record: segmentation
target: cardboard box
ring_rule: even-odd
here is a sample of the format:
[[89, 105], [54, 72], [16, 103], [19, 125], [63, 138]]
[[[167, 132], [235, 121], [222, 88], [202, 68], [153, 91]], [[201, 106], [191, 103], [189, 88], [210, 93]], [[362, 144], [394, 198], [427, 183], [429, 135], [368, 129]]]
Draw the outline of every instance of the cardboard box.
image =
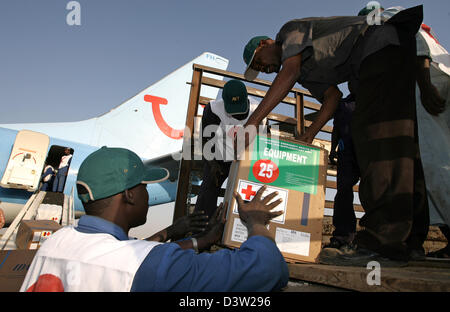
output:
[[62, 227], [57, 222], [50, 220], [22, 220], [18, 230], [15, 242], [18, 249], [32, 249], [30, 250], [38, 249], [43, 242], [53, 233]]
[[269, 222], [268, 227], [285, 259], [290, 262], [315, 262], [321, 249], [322, 237], [322, 225], [325, 201], [326, 175], [328, 152], [324, 149], [289, 138], [282, 137], [272, 138], [262, 135], [258, 135], [246, 151], [243, 159], [239, 161], [234, 161], [231, 167], [224, 201], [227, 212], [227, 220], [222, 241], [224, 245], [237, 248], [247, 239], [247, 230], [239, 218], [237, 204], [233, 196], [234, 191], [239, 193], [244, 201], [250, 201], [255, 196], [257, 190], [264, 185], [268, 186], [262, 197], [275, 191], [280, 192], [272, 201], [282, 198], [283, 202], [272, 211], [281, 210], [285, 213]]
[[0, 253], [0, 292], [15, 292], [19, 291], [28, 270], [37, 250], [3, 250]]
[[59, 205], [51, 204], [42, 204], [38, 207], [35, 219], [36, 220], [52, 220], [58, 223], [58, 225], [61, 221], [63, 207]]

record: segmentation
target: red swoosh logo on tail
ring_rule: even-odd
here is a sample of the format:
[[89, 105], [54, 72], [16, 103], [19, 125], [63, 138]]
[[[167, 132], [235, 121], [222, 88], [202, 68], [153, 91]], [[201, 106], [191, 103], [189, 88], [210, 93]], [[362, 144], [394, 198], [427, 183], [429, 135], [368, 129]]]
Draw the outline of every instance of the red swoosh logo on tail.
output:
[[173, 139], [179, 140], [183, 138], [184, 130], [180, 130], [174, 129], [167, 124], [162, 115], [160, 109], [160, 105], [167, 105], [168, 103], [167, 99], [150, 95], [145, 95], [143, 100], [152, 104], [152, 109], [155, 120], [157, 125], [162, 132], [167, 136]]

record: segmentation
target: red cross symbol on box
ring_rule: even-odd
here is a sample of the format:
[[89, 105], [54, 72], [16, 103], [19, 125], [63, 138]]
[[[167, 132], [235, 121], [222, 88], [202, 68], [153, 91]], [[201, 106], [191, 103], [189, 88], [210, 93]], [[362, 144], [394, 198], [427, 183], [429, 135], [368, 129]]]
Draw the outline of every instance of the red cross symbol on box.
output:
[[241, 192], [241, 193], [245, 195], [245, 200], [250, 200], [251, 198], [252, 195], [253, 197], [256, 193], [257, 192], [252, 190], [252, 186], [248, 184], [246, 189], [242, 189]]

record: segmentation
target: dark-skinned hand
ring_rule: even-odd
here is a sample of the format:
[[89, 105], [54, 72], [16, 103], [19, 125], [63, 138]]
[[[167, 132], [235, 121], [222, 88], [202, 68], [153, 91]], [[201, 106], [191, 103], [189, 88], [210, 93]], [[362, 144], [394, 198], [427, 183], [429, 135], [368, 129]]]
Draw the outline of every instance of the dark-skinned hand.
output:
[[335, 151], [331, 151], [329, 155], [329, 161], [331, 165], [337, 165], [337, 152]]
[[4, 227], [3, 226], [5, 225], [5, 218], [4, 213], [2, 209], [0, 209], [0, 229]]
[[167, 239], [171, 239], [172, 241], [184, 238], [187, 233], [194, 232], [200, 232], [204, 231], [207, 227], [208, 223], [208, 216], [202, 211], [200, 212], [195, 212], [189, 215], [178, 218], [167, 230]]
[[430, 83], [425, 85], [427, 87], [423, 87], [420, 92], [421, 100], [423, 106], [428, 113], [435, 116], [441, 113], [445, 110], [445, 99], [442, 98], [439, 93], [435, 86]]
[[237, 201], [238, 205], [238, 210], [241, 221], [249, 225], [253, 225], [258, 224], [267, 225], [270, 220], [282, 214], [284, 212], [280, 211], [271, 212], [271, 210], [281, 203], [282, 199], [279, 199], [269, 204], [269, 203], [274, 197], [278, 195], [278, 192], [274, 192], [269, 194], [262, 199], [261, 198], [263, 193], [267, 187], [265, 185], [260, 188], [254, 197], [250, 202], [244, 202], [240, 195], [235, 192], [234, 195]]
[[225, 222], [226, 222], [224, 205], [221, 203], [216, 210], [210, 220], [204, 232], [199, 234], [198, 236], [203, 238], [211, 245], [218, 242], [222, 238]]

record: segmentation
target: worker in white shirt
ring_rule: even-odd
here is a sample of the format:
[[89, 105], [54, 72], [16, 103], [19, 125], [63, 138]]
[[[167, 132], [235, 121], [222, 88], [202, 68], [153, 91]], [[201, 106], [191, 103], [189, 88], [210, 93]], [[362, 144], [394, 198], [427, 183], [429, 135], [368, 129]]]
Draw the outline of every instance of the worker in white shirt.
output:
[[61, 159], [55, 179], [53, 183], [52, 191], [55, 192], [63, 192], [64, 188], [65, 181], [68, 173], [68, 169], [70, 165], [70, 162], [72, 158], [71, 149], [67, 147], [66, 147], [64, 151], [64, 154]]

